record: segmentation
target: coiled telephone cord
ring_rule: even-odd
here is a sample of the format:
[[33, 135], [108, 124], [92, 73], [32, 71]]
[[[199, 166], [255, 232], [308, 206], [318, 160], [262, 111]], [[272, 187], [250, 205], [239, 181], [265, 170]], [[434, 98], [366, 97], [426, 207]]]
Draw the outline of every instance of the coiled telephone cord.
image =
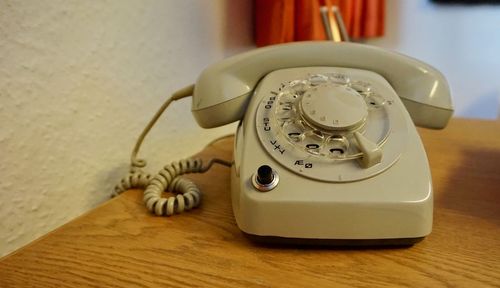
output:
[[[144, 159], [138, 159], [137, 155], [143, 141], [148, 133], [165, 110], [172, 102], [192, 95], [194, 90], [194, 85], [190, 85], [174, 93], [159, 109], [142, 132], [137, 141], [131, 155], [131, 169], [127, 176], [122, 179], [119, 184], [115, 186], [113, 196], [120, 194], [129, 189], [144, 189], [143, 200], [148, 210], [153, 213], [160, 216], [170, 216], [176, 213], [181, 213], [196, 207], [201, 203], [202, 193], [194, 182], [180, 176], [184, 174], [193, 173], [203, 173], [210, 169], [214, 163], [231, 166], [231, 163], [224, 160], [215, 158], [210, 160], [208, 164], [204, 167], [201, 158], [191, 158], [172, 163], [165, 166], [154, 177], [143, 170], [147, 163]], [[163, 198], [162, 194], [165, 190], [177, 195]]]

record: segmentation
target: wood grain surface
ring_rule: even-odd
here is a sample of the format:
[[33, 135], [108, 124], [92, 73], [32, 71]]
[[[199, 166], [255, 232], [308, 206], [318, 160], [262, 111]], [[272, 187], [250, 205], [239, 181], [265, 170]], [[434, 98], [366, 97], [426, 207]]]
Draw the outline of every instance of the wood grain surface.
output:
[[[399, 286], [434, 287], [500, 287], [500, 122], [453, 119], [447, 129], [439, 131], [419, 129], [427, 151], [432, 171], [435, 191], [434, 227], [432, 234], [423, 241], [409, 248], [347, 249], [264, 246], [256, 245], [245, 238], [236, 226], [232, 213], [229, 192], [229, 168], [216, 166], [206, 173], [192, 176], [206, 194], [201, 208], [168, 219], [149, 215], [142, 203], [140, 191], [132, 190], [108, 201], [99, 207], [0, 260], [0, 287], [275, 287], [376, 287]], [[232, 138], [219, 141], [203, 150], [201, 156], [208, 159], [212, 156], [228, 159], [232, 157]]]

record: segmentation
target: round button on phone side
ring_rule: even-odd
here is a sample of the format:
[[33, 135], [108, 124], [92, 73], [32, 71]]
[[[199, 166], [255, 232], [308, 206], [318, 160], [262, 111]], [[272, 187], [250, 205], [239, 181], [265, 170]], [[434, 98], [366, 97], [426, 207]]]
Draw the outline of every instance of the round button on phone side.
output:
[[265, 192], [269, 191], [276, 187], [279, 181], [279, 177], [276, 171], [271, 168], [271, 167], [267, 165], [263, 165], [258, 168], [256, 173], [252, 176], [252, 183], [253, 185], [258, 191]]
[[257, 171], [257, 181], [261, 184], [265, 185], [269, 185], [274, 179], [274, 177], [273, 172], [271, 167], [267, 165], [263, 165], [259, 167]]

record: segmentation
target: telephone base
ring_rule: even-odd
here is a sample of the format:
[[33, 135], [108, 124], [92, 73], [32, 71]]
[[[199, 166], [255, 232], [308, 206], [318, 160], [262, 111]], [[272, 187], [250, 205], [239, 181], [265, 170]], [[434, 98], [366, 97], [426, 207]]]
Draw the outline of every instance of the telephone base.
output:
[[274, 236], [264, 236], [246, 233], [242, 231], [245, 236], [253, 242], [264, 245], [294, 245], [307, 247], [308, 246], [318, 246], [346, 248], [351, 247], [382, 247], [380, 246], [389, 247], [405, 247], [411, 246], [423, 240], [426, 237], [404, 238], [374, 239], [323, 239], [301, 238], [293, 238]]
[[[253, 235], [266, 235], [263, 240], [285, 242], [343, 246], [412, 245], [430, 233], [432, 228], [433, 197], [431, 176], [425, 151], [416, 129], [398, 96], [387, 81], [381, 76], [369, 71], [335, 67], [304, 67], [272, 71], [258, 85], [248, 105], [247, 112], [236, 133], [234, 163], [231, 173], [231, 187], [233, 210], [238, 227], [244, 232]], [[359, 96], [355, 90], [337, 83], [346, 77], [353, 81], [363, 81], [370, 84], [371, 90], [364, 98]], [[260, 172], [271, 171], [271, 176], [258, 172], [263, 167], [268, 167]], [[335, 119], [331, 123], [324, 119]]]

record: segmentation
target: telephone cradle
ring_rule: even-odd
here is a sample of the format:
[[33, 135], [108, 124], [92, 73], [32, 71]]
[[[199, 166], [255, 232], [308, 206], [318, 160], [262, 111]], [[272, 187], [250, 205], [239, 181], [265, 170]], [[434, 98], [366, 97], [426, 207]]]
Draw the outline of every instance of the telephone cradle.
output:
[[[411, 245], [421, 240], [431, 232], [433, 217], [433, 196], [431, 175], [425, 151], [414, 124], [437, 129], [445, 127], [453, 112], [448, 84], [441, 73], [427, 64], [406, 56], [371, 46], [352, 43], [304, 42], [261, 48], [225, 59], [204, 69], [194, 86], [185, 91], [185, 95], [192, 95], [192, 112], [200, 127], [211, 128], [239, 121], [235, 137], [234, 158], [231, 164], [231, 198], [234, 215], [239, 228], [252, 239], [265, 242], [348, 245]], [[157, 191], [182, 184], [165, 184], [153, 192], [145, 192], [145, 204], [158, 215], [171, 215], [198, 201], [200, 194], [177, 191], [178, 195], [170, 200], [156, 199]], [[176, 178], [195, 163], [174, 164], [164, 182], [181, 182]], [[145, 185], [154, 186], [161, 181], [148, 179]]]

